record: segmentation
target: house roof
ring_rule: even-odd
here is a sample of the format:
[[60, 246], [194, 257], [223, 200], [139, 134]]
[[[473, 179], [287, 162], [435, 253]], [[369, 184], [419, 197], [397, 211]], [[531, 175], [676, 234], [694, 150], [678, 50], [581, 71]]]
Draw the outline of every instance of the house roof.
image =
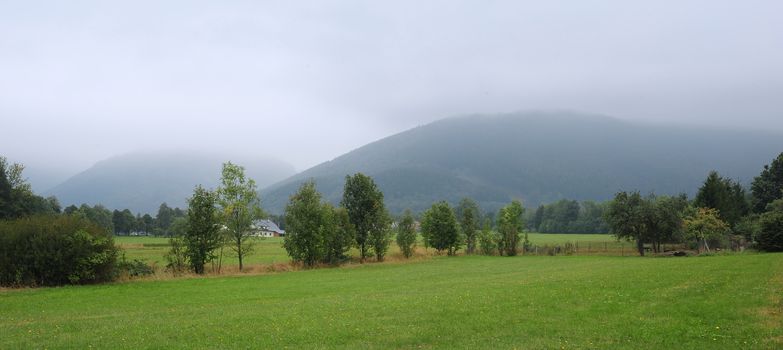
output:
[[279, 233], [283, 233], [286, 231], [281, 230], [275, 223], [269, 220], [265, 219], [261, 220], [258, 220], [254, 222], [254, 226], [264, 231], [275, 232]]

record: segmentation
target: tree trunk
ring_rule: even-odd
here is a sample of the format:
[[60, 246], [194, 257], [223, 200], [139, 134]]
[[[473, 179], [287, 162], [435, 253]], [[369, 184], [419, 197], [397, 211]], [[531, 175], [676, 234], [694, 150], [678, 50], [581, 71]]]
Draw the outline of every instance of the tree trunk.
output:
[[642, 240], [641, 239], [637, 239], [637, 248], [639, 252], [640, 256], [644, 256], [644, 245]]

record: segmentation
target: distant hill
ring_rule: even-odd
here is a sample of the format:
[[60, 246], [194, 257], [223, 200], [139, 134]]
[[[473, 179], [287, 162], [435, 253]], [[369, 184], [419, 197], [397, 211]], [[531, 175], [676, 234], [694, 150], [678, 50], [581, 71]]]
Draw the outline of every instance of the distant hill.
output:
[[382, 139], [314, 167], [263, 190], [262, 196], [266, 209], [278, 213], [282, 212], [288, 198], [303, 181], [312, 178], [327, 200], [339, 203], [346, 174], [362, 172], [373, 177], [385, 195], [387, 205], [393, 213], [408, 208], [418, 211], [429, 207], [434, 201], [445, 200], [455, 203], [462, 197], [473, 197], [486, 210], [494, 211], [516, 197], [529, 207], [565, 198], [580, 200], [607, 200], [620, 190], [639, 190], [644, 193], [673, 194], [684, 192], [692, 195], [711, 169], [748, 184], [762, 167], [783, 150], [783, 135], [772, 133], [675, 126], [637, 124], [602, 116], [554, 112], [530, 112], [487, 116], [477, 115], [445, 119]]
[[56, 195], [63, 206], [85, 203], [92, 204], [102, 204], [112, 209], [121, 209], [128, 208], [134, 212], [156, 214], [160, 203], [165, 202], [170, 206], [184, 208], [196, 185], [201, 184], [209, 188], [215, 188], [219, 183], [222, 163], [229, 160], [246, 168], [246, 175], [255, 180], [260, 188], [281, 180], [295, 173], [293, 166], [279, 160], [266, 157], [240, 157], [221, 154], [212, 154], [196, 152], [143, 152], [123, 155], [104, 160], [46, 192], [46, 195]]

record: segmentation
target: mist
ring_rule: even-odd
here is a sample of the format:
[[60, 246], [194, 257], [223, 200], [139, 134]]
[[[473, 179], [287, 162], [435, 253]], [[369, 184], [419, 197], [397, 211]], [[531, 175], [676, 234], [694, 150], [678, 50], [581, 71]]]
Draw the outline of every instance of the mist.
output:
[[783, 130], [783, 23], [779, 18], [783, 5], [780, 1], [656, 1], [642, 2], [602, 1], [549, 3], [510, 1], [360, 2], [356, 1], [260, 2], [139, 1], [126, 3], [81, 1], [59, 2], [0, 2], [0, 117], [3, 127], [0, 154], [27, 165], [34, 188], [46, 187], [105, 158], [139, 150], [174, 149], [210, 150], [275, 156], [303, 170], [385, 136], [452, 115], [552, 109], [581, 111], [646, 123], [672, 123], [723, 128]]

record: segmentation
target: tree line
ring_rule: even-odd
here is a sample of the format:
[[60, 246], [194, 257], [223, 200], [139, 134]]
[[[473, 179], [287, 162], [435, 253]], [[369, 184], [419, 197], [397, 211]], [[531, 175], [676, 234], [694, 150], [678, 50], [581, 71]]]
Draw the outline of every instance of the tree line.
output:
[[635, 241], [640, 255], [644, 255], [647, 247], [654, 252], [660, 252], [662, 243], [688, 243], [700, 250], [748, 245], [764, 251], [783, 251], [783, 152], [752, 180], [750, 194], [736, 181], [722, 176], [714, 171], [710, 172], [693, 200], [689, 201], [686, 195], [670, 196], [641, 195], [638, 191], [617, 193], [609, 203], [604, 215], [611, 232], [621, 239]]

